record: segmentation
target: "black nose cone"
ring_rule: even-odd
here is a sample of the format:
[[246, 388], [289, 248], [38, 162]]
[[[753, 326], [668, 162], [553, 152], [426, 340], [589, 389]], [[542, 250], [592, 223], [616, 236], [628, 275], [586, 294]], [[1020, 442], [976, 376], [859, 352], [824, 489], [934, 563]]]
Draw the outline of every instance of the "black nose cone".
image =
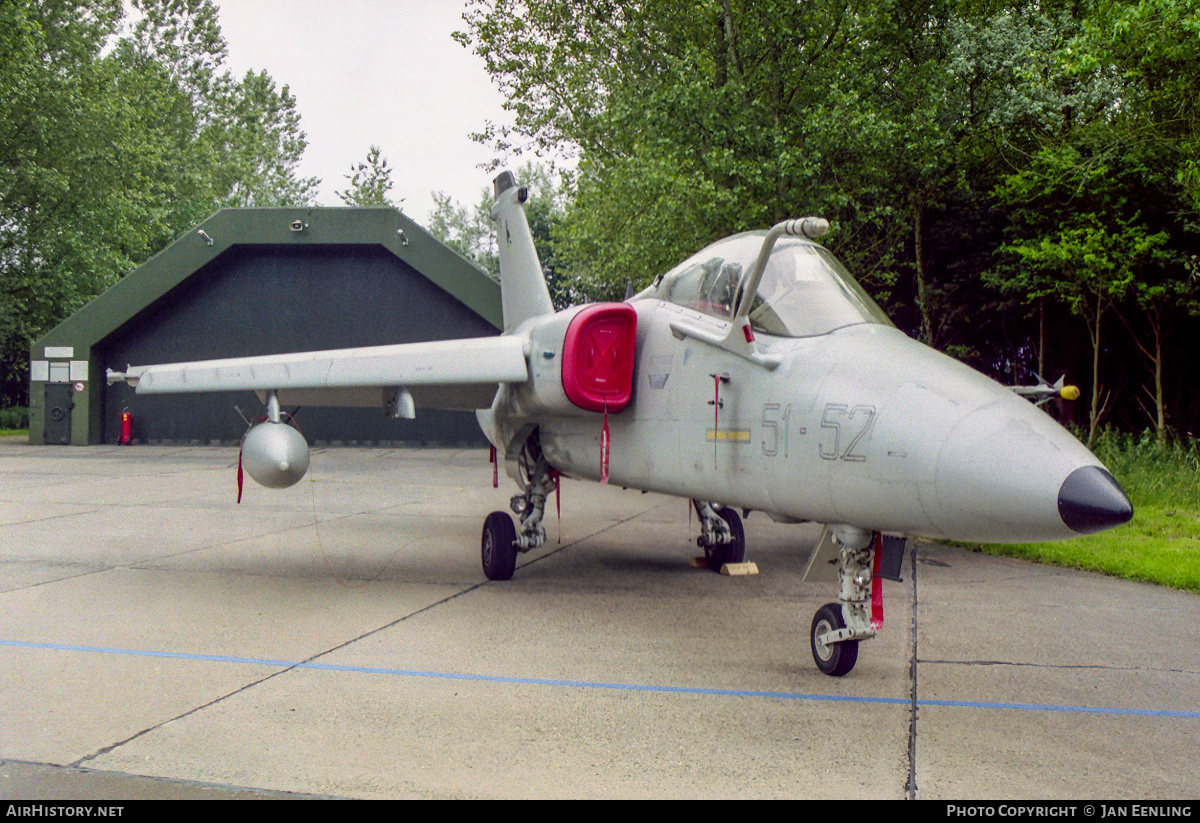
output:
[[1063, 522], [1074, 531], [1083, 534], [1098, 532], [1127, 522], [1132, 518], [1133, 508], [1127, 496], [1109, 472], [1098, 466], [1087, 466], [1074, 470], [1062, 483], [1058, 497], [1058, 509]]

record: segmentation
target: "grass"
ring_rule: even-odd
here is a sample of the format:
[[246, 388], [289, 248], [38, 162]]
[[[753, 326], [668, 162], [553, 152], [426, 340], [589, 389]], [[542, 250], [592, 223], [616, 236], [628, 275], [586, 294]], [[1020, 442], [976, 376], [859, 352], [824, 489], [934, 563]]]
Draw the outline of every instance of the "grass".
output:
[[1132, 522], [1115, 529], [1062, 542], [981, 546], [982, 551], [989, 554], [1017, 557], [1043, 563], [1081, 569], [1200, 593], [1200, 441], [1190, 439], [1160, 445], [1151, 434], [1136, 436], [1109, 432], [1101, 436], [1095, 451], [1125, 489], [1135, 508]]
[[0, 437], [19, 436], [23, 436], [28, 437], [28, 429], [0, 429]]

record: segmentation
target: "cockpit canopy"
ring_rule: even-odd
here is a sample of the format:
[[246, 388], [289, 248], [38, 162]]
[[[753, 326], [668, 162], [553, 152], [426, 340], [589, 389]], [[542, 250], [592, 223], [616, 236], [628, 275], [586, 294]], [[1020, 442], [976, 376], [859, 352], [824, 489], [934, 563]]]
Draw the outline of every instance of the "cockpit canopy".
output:
[[[819, 245], [792, 237], [783, 237], [776, 241], [748, 314], [752, 329], [765, 334], [786, 337], [805, 337], [825, 334], [848, 325], [867, 323], [892, 325], [890, 319], [832, 255]], [[663, 275], [642, 296], [659, 299], [719, 317], [730, 318], [734, 310], [740, 281], [755, 262], [767, 232], [757, 231], [736, 235], [712, 244]]]

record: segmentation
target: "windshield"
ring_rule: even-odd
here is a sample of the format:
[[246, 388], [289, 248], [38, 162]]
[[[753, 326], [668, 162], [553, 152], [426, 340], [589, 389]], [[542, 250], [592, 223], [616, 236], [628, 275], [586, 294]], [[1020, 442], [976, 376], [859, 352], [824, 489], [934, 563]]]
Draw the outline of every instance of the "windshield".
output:
[[[748, 315], [753, 330], [786, 338], [820, 335], [848, 325], [867, 323], [892, 325], [887, 316], [829, 252], [817, 244], [789, 237], [776, 241]], [[661, 277], [653, 293], [660, 299], [716, 316], [729, 318], [733, 311], [738, 282], [744, 272], [751, 268], [761, 248], [766, 232], [752, 232], [734, 236], [713, 244]]]

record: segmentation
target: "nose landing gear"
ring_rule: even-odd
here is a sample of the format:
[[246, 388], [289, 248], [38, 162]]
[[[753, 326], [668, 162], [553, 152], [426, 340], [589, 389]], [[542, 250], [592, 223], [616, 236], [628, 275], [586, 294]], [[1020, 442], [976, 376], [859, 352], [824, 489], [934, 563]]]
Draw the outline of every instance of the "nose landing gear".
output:
[[873, 582], [872, 565], [879, 538], [878, 534], [847, 526], [829, 527], [838, 545], [840, 591], [838, 603], [826, 603], [816, 613], [811, 624], [810, 643], [814, 662], [823, 673], [832, 676], [843, 676], [852, 670], [857, 661], [859, 641], [874, 637], [878, 628], [872, 619], [871, 599]]

